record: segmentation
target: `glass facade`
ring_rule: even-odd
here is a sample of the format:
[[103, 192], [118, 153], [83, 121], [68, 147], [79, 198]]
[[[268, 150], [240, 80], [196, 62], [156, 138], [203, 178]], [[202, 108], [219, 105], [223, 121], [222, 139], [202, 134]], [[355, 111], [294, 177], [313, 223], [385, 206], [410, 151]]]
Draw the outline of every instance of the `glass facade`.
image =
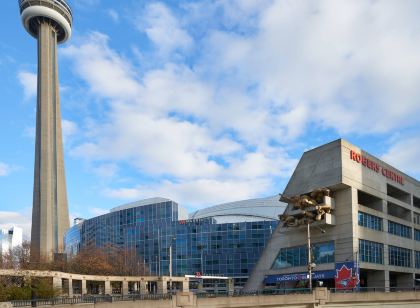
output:
[[383, 229], [383, 222], [382, 218], [372, 215], [359, 211], [358, 214], [358, 222], [359, 226], [361, 226], [375, 230], [382, 231]]
[[[306, 245], [297, 247], [283, 248], [281, 249], [272, 266], [272, 269], [277, 269], [293, 267], [302, 266], [306, 266], [308, 263], [308, 249]], [[330, 263], [335, 262], [335, 252], [334, 241], [323, 243], [318, 243], [312, 244], [313, 262], [317, 264]]]
[[366, 240], [359, 239], [359, 245], [360, 261], [365, 262], [372, 263], [383, 264], [383, 253], [384, 247], [382, 243], [379, 243]]
[[388, 232], [395, 235], [407, 238], [412, 238], [412, 231], [411, 227], [406, 226], [392, 221], [388, 221]]
[[114, 246], [130, 250], [135, 250], [143, 260], [145, 266], [151, 275], [169, 275], [169, 264], [170, 260], [169, 251], [172, 243], [173, 276], [180, 276], [200, 272], [206, 274], [234, 277], [248, 277], [261, 252], [277, 225], [277, 221], [259, 221], [217, 224], [214, 218], [204, 218], [189, 220], [178, 220], [178, 204], [172, 201], [163, 202], [124, 209], [90, 219], [69, 229], [65, 237], [65, 245], [67, 254], [75, 254], [84, 247], [105, 247]]
[[389, 259], [389, 265], [399, 266], [404, 267], [411, 267], [411, 258], [412, 254], [410, 249], [407, 249], [399, 247], [389, 245], [388, 247]]

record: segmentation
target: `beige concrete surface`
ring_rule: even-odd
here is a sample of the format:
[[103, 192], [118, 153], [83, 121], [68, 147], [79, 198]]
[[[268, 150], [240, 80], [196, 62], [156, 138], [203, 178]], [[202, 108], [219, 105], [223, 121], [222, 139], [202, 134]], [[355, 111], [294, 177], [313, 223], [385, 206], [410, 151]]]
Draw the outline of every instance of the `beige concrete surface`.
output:
[[[360, 268], [367, 276], [366, 282], [368, 287], [413, 287], [415, 274], [420, 274], [420, 268], [415, 267], [415, 252], [420, 250], [420, 241], [395, 235], [388, 233], [388, 220], [410, 227], [413, 234], [415, 229], [420, 230], [420, 220], [413, 219], [416, 215], [420, 215], [420, 205], [413, 202], [420, 199], [420, 182], [392, 166], [344, 140], [340, 139], [304, 153], [283, 193], [287, 196], [306, 194], [315, 189], [327, 187], [331, 190], [331, 195], [335, 203], [335, 207], [332, 213], [335, 219], [335, 224], [319, 224], [326, 231], [323, 235], [316, 227], [311, 227], [311, 244], [333, 241], [335, 246], [335, 262], [356, 261], [359, 254], [359, 239], [372, 241], [383, 245], [383, 264], [360, 262]], [[245, 286], [245, 290], [255, 290], [264, 288], [263, 283], [265, 275], [278, 275], [282, 274], [307, 272], [307, 266], [272, 269], [273, 262], [278, 255], [281, 248], [301, 246], [307, 245], [307, 237], [306, 226], [292, 228], [283, 227], [281, 222], [266, 245]], [[389, 264], [388, 248], [390, 245], [411, 250], [411, 267], [394, 266]], [[358, 217], [359, 211], [383, 218], [383, 231], [374, 230], [358, 225]], [[335, 270], [335, 263], [317, 265], [314, 271]], [[372, 196], [378, 203], [366, 205], [359, 194]], [[393, 173], [402, 179], [401, 181], [387, 177], [383, 170]], [[352, 154], [356, 153], [365, 159], [365, 163], [352, 159]], [[389, 192], [393, 189], [398, 190], [404, 197], [395, 197]], [[292, 211], [292, 204], [285, 209], [286, 214]], [[277, 288], [293, 287], [293, 282]], [[373, 170], [373, 165], [381, 167], [378, 171]], [[390, 283], [392, 274], [396, 278]]]
[[36, 262], [52, 259], [54, 253], [63, 252], [64, 246], [63, 237], [70, 225], [69, 221], [63, 152], [61, 119], [58, 74], [57, 49], [57, 34], [52, 25], [47, 21], [42, 21], [38, 27], [38, 86], [35, 155], [34, 180], [32, 224], [31, 237], [31, 261]]
[[[420, 307], [420, 292], [370, 293], [350, 293], [330, 294], [326, 288], [321, 288], [312, 294], [270, 295], [258, 296], [225, 297], [205, 298], [198, 298], [192, 293], [184, 292], [180, 292], [170, 300], [154, 300], [124, 301], [89, 304], [63, 305], [55, 305], [56, 308], [69, 308], [75, 306], [83, 308], [168, 308], [183, 307], [230, 308], [234, 307], [241, 308], [249, 308], [268, 307], [272, 308], [283, 307], [323, 307], [327, 308], [344, 307], [405, 307], [409, 308], [414, 307]], [[0, 303], [0, 308], [11, 308], [5, 303]]]

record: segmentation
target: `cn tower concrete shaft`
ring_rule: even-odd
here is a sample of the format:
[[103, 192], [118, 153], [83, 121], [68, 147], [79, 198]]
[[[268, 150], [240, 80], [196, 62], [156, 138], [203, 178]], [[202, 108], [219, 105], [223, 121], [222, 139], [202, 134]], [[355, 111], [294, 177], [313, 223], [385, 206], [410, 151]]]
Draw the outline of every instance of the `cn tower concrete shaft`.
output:
[[38, 89], [36, 125], [35, 167], [31, 243], [31, 258], [35, 261], [49, 261], [55, 252], [63, 252], [63, 237], [69, 226], [69, 220], [66, 187], [63, 152], [58, 74], [57, 57], [57, 34], [48, 21], [40, 21], [38, 28]]
[[31, 246], [31, 262], [46, 262], [50, 261], [59, 254], [64, 252], [64, 235], [69, 227], [69, 219], [64, 164], [59, 89], [57, 51], [57, 45], [66, 41], [71, 37], [72, 23], [72, 12], [65, 0], [18, 0], [23, 25], [29, 34], [36, 38], [38, 43], [38, 80], [37, 97], [35, 157]]

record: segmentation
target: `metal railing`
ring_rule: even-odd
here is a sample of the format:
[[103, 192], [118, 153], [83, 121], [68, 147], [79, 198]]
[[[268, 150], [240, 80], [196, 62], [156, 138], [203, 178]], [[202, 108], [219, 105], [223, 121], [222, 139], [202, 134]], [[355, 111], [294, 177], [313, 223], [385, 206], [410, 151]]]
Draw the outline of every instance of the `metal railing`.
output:
[[225, 297], [230, 296], [236, 297], [245, 296], [252, 296], [275, 295], [279, 295], [302, 294], [310, 294], [311, 292], [309, 288], [286, 288], [284, 289], [276, 289], [254, 290], [248, 291], [236, 290], [232, 292], [224, 291], [220, 292], [202, 292], [198, 291], [195, 293], [198, 298]]
[[[108, 302], [134, 301], [141, 300], [168, 300], [172, 299], [173, 294], [167, 293], [169, 294], [144, 294], [114, 295], [87, 295], [69, 298], [65, 297], [61, 297], [48, 299], [24, 300], [17, 300], [11, 301], [13, 307], [24, 307], [49, 306], [71, 304], [93, 303]], [[286, 288], [284, 289], [271, 289], [247, 291], [237, 290], [233, 291], [206, 292], [198, 291], [194, 292], [197, 298], [235, 297], [250, 296], [288, 295], [311, 294], [311, 290], [308, 288]], [[361, 287], [348, 290], [338, 289], [332, 288], [328, 290], [332, 293], [350, 293], [385, 292], [420, 292], [420, 287]]]
[[359, 293], [374, 292], [372, 293], [379, 292], [420, 292], [420, 287], [418, 286], [416, 287], [362, 287], [351, 289], [339, 289], [333, 288], [328, 290], [332, 293]]
[[93, 303], [108, 302], [132, 301], [143, 300], [170, 300], [173, 296], [170, 294], [147, 294], [141, 295], [139, 294], [123, 295], [116, 296], [112, 295], [94, 296], [84, 296], [74, 297], [70, 298], [62, 297], [47, 299], [21, 300], [17, 300], [11, 301], [12, 307], [26, 307], [49, 306], [71, 304]]

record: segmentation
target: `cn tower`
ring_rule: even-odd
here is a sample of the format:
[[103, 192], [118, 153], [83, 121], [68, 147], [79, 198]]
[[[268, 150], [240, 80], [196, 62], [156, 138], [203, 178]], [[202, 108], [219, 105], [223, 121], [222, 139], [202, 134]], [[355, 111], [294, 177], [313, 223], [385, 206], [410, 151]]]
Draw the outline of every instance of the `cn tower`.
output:
[[37, 39], [38, 49], [38, 66], [36, 128], [34, 179], [31, 240], [31, 262], [48, 262], [63, 252], [63, 237], [69, 226], [69, 220], [63, 151], [60, 105], [57, 54], [57, 45], [65, 42], [70, 38], [72, 27], [72, 12], [65, 0], [19, 0], [19, 4], [22, 22], [27, 32]]

